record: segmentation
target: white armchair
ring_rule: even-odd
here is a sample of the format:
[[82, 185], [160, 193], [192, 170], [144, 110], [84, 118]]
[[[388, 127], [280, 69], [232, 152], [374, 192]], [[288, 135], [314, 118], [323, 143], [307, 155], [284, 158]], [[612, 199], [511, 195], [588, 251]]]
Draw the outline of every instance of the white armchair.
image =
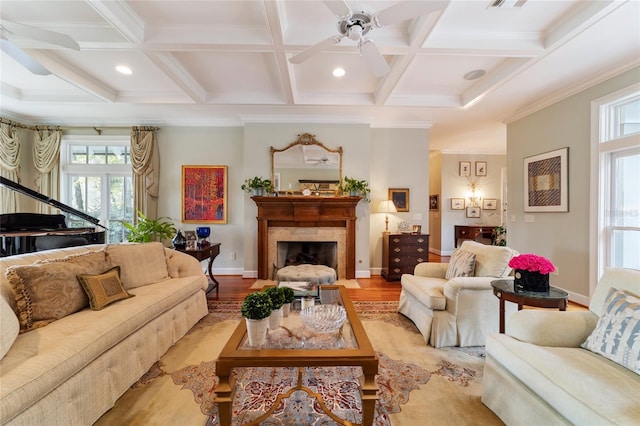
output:
[[[402, 287], [398, 311], [413, 321], [427, 343], [435, 347], [454, 346], [484, 346], [487, 335], [492, 332], [497, 332], [499, 327], [499, 303], [492, 290], [491, 281], [508, 276], [512, 269], [507, 265], [511, 258], [519, 253], [508, 247], [490, 246], [466, 240], [458, 250], [475, 255], [475, 267], [471, 276], [462, 276], [446, 279], [450, 265], [446, 263], [421, 263], [416, 266], [413, 274], [403, 274], [401, 278]], [[508, 303], [506, 317], [517, 310], [516, 305]]]

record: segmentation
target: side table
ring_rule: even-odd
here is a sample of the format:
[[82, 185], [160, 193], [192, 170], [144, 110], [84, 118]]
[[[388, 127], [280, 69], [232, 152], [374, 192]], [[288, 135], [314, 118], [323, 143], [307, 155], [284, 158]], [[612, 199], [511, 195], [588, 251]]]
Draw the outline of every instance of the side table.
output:
[[514, 291], [514, 280], [496, 280], [491, 282], [494, 295], [499, 298], [500, 304], [500, 318], [499, 333], [505, 333], [505, 300], [518, 304], [518, 310], [522, 310], [524, 305], [528, 306], [544, 308], [557, 308], [561, 311], [566, 311], [568, 300], [568, 293], [558, 288], [551, 286], [549, 292]]
[[182, 252], [191, 256], [195, 258], [199, 261], [209, 259], [208, 266], [208, 275], [212, 282], [209, 286], [206, 291], [207, 294], [215, 288], [217, 297], [219, 289], [219, 284], [215, 277], [213, 276], [212, 271], [212, 266], [213, 262], [220, 252], [221, 243], [212, 243], [207, 247], [201, 248], [193, 250], [179, 249], [175, 250]]

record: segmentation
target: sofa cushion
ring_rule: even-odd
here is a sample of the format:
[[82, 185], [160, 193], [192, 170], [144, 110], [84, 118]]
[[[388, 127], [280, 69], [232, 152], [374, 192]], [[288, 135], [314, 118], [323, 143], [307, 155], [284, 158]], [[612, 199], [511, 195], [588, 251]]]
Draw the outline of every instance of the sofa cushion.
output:
[[168, 278], [167, 264], [166, 263], [164, 246], [158, 242], [141, 244], [116, 244], [107, 246], [107, 253], [111, 260], [112, 264], [120, 266], [121, 280], [127, 290], [161, 281]]
[[476, 254], [475, 276], [480, 277], [503, 277], [508, 276], [512, 269], [508, 264], [510, 260], [517, 252], [510, 248], [505, 246], [498, 246], [486, 245], [473, 241], [465, 240], [459, 249]]
[[463, 277], [474, 276], [475, 265], [476, 261], [476, 254], [458, 249], [455, 249], [450, 259], [445, 277], [445, 279], [449, 280], [456, 277]]
[[631, 269], [619, 268], [605, 268], [603, 275], [599, 280], [589, 305], [589, 309], [599, 317], [601, 316], [605, 305], [605, 300], [608, 296], [609, 292], [609, 288], [613, 287], [621, 291], [629, 291], [630, 293], [638, 295], [640, 284], [640, 271]]
[[116, 266], [100, 274], [94, 275], [84, 274], [77, 277], [88, 296], [91, 309], [96, 310], [100, 310], [112, 303], [124, 299], [134, 296], [126, 291], [120, 279], [120, 266]]
[[409, 274], [403, 274], [401, 280], [402, 290], [410, 293], [416, 299], [426, 307], [435, 310], [444, 310], [446, 306], [446, 299], [443, 293], [443, 288], [446, 282], [447, 281], [441, 278], [423, 277]]
[[586, 349], [601, 355], [640, 375], [640, 343], [637, 338], [640, 333], [640, 299], [624, 292], [611, 288], [604, 305], [604, 309], [594, 330], [582, 345]]
[[20, 328], [19, 322], [14, 312], [4, 298], [0, 296], [0, 359], [2, 359], [9, 350], [18, 336]]
[[6, 269], [6, 277], [14, 292], [17, 306], [17, 315], [20, 322], [21, 333], [47, 325], [54, 321], [86, 308], [89, 304], [88, 298], [76, 276], [82, 274], [99, 274], [110, 266], [103, 251], [97, 251], [34, 263], [33, 265], [15, 266]]

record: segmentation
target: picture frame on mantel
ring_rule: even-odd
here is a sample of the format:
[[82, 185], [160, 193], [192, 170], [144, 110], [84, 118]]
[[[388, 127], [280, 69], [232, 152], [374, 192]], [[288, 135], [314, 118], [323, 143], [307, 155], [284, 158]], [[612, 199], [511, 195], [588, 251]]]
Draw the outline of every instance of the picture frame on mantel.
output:
[[533, 156], [524, 158], [524, 212], [569, 212], [568, 199], [569, 184], [568, 179], [568, 159], [569, 147], [564, 148]]

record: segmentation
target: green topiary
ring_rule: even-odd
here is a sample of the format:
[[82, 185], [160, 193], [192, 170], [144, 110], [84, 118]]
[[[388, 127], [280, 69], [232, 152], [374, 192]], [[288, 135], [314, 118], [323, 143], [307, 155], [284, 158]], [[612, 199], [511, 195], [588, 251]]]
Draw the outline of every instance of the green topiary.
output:
[[283, 303], [292, 303], [294, 300], [294, 295], [295, 297], [294, 291], [292, 288], [286, 287], [281, 287], [282, 290], [285, 297], [285, 302]]
[[285, 295], [281, 287], [270, 287], [263, 291], [270, 297], [273, 309], [279, 309], [285, 302]]
[[271, 315], [273, 308], [269, 295], [263, 292], [257, 291], [247, 295], [243, 301], [241, 308], [242, 315], [246, 318], [256, 320], [267, 318]]

